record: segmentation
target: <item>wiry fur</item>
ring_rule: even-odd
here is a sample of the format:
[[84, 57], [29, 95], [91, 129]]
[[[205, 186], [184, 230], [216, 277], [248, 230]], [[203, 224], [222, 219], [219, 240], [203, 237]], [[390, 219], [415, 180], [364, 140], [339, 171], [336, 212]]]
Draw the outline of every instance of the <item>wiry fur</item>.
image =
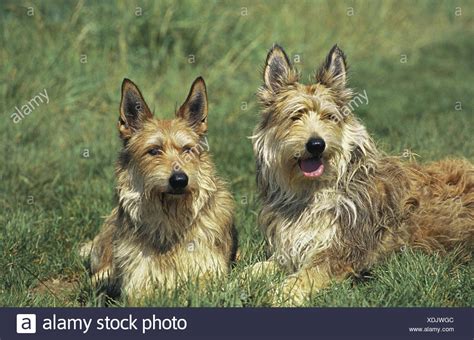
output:
[[[153, 117], [139, 90], [131, 81], [125, 80], [122, 89], [122, 99], [119, 126], [120, 135], [124, 143], [116, 168], [118, 205], [107, 219], [101, 231], [93, 241], [91, 252], [91, 270], [97, 280], [108, 285], [108, 290], [114, 292], [118, 288], [130, 298], [136, 300], [151, 294], [156, 287], [168, 289], [176, 288], [179, 282], [200, 277], [209, 278], [227, 273], [236, 251], [236, 237], [233, 221], [233, 200], [223, 181], [216, 176], [212, 162], [207, 152], [205, 135], [207, 131], [207, 96], [204, 81], [199, 77], [194, 83], [188, 97], [173, 120], [160, 120]], [[168, 182], [172, 172], [178, 169], [186, 173], [190, 180], [184, 193], [173, 195]], [[154, 148], [160, 151], [155, 155], [148, 152]]]
[[[262, 105], [262, 118], [254, 132], [253, 140], [257, 171], [257, 183], [262, 205], [258, 220], [268, 242], [271, 267], [276, 262], [291, 274], [282, 287], [283, 292], [295, 303], [299, 303], [313, 292], [325, 286], [333, 279], [342, 279], [351, 274], [358, 274], [366, 270], [389, 254], [406, 246], [422, 249], [429, 252], [443, 252], [458, 248], [468, 256], [472, 252], [474, 229], [474, 166], [466, 160], [447, 160], [426, 165], [402, 161], [398, 158], [387, 156], [378, 150], [362, 124], [352, 113], [346, 114], [345, 104], [351, 100], [352, 92], [346, 85], [347, 76], [345, 56], [335, 45], [317, 73], [315, 84], [305, 85], [298, 82], [298, 76], [281, 47], [275, 46], [268, 55], [264, 71], [264, 85], [259, 89], [258, 96]], [[325, 172], [320, 178], [306, 179], [298, 165], [298, 160], [308, 155], [304, 145], [310, 137], [319, 137], [325, 140], [326, 148], [322, 156]]]

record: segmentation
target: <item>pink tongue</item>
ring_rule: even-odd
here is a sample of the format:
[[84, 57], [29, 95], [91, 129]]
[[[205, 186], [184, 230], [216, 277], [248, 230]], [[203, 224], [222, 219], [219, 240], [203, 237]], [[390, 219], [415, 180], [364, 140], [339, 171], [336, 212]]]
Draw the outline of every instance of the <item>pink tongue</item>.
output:
[[301, 160], [300, 163], [300, 167], [306, 177], [318, 177], [322, 175], [324, 171], [324, 166], [321, 160], [322, 159], [313, 158], [309, 158], [311, 159]]

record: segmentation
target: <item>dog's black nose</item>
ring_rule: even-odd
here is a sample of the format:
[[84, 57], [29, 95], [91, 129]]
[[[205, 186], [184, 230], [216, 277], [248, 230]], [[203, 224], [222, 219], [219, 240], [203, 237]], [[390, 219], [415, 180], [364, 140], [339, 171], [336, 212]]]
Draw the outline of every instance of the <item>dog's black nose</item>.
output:
[[308, 152], [314, 156], [316, 156], [321, 155], [325, 148], [325, 141], [321, 138], [310, 138], [306, 144], [306, 148]]
[[183, 189], [187, 186], [188, 182], [188, 176], [183, 172], [176, 172], [172, 174], [169, 180], [170, 185], [172, 189]]

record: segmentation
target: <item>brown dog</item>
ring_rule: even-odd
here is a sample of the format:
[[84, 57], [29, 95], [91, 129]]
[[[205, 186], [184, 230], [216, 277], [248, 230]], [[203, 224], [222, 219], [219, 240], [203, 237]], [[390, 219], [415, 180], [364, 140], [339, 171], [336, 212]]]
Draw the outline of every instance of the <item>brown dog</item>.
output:
[[208, 106], [206, 88], [203, 78], [197, 78], [192, 85], [189, 95], [177, 112], [174, 120], [163, 120], [154, 118], [136, 85], [128, 79], [123, 80], [118, 129], [123, 143], [116, 169], [119, 202], [92, 243], [82, 249], [91, 253], [91, 270], [96, 280], [111, 287], [120, 287], [122, 292], [134, 301], [143, 297], [151, 295], [156, 287], [175, 288], [178, 283], [184, 280], [215, 276], [227, 273], [236, 251], [236, 235], [233, 223], [234, 202], [223, 181], [217, 177], [209, 155], [206, 136], [208, 125]]
[[326, 286], [334, 279], [340, 280], [369, 268], [389, 254], [406, 246], [423, 249], [430, 252], [441, 252], [459, 248], [467, 254], [472, 252], [474, 228], [474, 166], [466, 160], [447, 160], [422, 166], [390, 157], [379, 151], [363, 125], [347, 108], [353, 93], [347, 86], [346, 60], [342, 51], [334, 45], [317, 74], [315, 84], [306, 85], [299, 83], [298, 75], [281, 47], [275, 46], [268, 54], [264, 70], [264, 83], [258, 94], [263, 107], [260, 122], [255, 130], [253, 139], [257, 170], [257, 182], [262, 205], [258, 220], [267, 239], [271, 256], [270, 261], [256, 265], [262, 270], [277, 265], [284, 268], [290, 275], [282, 286], [283, 298], [294, 304], [300, 304], [313, 293]]

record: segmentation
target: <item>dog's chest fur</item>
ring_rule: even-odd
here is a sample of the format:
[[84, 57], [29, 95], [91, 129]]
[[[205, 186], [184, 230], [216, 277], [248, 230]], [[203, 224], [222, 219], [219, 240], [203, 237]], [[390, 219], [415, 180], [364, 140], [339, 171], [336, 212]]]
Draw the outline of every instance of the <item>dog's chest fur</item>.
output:
[[219, 244], [227, 244], [231, 247], [230, 231], [231, 219], [231, 212], [230, 201], [221, 201], [219, 218], [215, 217], [209, 207], [214, 205], [217, 199], [216, 195], [204, 192], [197, 192], [186, 200], [175, 200], [163, 199], [158, 195], [147, 199], [142, 195], [135, 195], [129, 191], [122, 191], [120, 203], [124, 215], [118, 217], [119, 228], [114, 241], [114, 263], [122, 283], [122, 289], [126, 292], [141, 291], [146, 292], [151, 290], [157, 284], [173, 289], [178, 282], [187, 278], [195, 279], [199, 276], [208, 272], [217, 273], [225, 273], [229, 256], [225, 256], [225, 250], [220, 248]]
[[207, 242], [199, 233], [191, 233], [170, 248], [160, 250], [138, 239], [131, 238], [123, 240], [116, 244], [114, 259], [119, 267], [123, 284], [123, 288], [126, 292], [139, 290], [148, 291], [158, 284], [169, 289], [174, 289], [177, 282], [189, 278], [194, 281], [200, 275], [211, 269], [218, 271], [225, 268], [226, 264], [224, 258], [220, 256], [211, 257], [207, 255], [215, 251]]
[[325, 190], [316, 193], [308, 199], [303, 201], [282, 201], [278, 203], [271, 203], [264, 205], [259, 218], [260, 223], [266, 235], [275, 259], [290, 271], [296, 271], [302, 268], [317, 255], [330, 247], [334, 241], [337, 229], [337, 225], [335, 212], [335, 208], [339, 198], [337, 193], [333, 190]]

